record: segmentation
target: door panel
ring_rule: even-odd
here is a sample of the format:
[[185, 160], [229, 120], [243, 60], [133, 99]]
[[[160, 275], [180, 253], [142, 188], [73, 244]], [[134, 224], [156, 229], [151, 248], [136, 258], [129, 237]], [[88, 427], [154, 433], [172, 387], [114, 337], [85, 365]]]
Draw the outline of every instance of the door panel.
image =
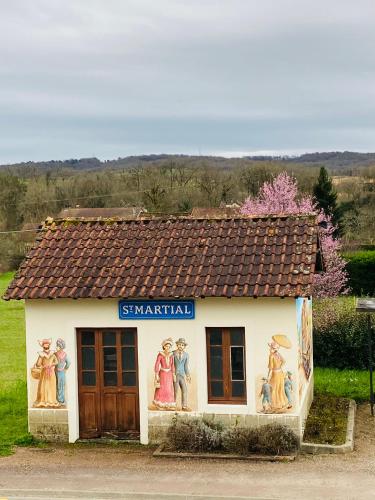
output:
[[137, 332], [135, 328], [119, 329], [77, 330], [80, 419], [80, 437], [84, 438], [93, 437], [108, 437], [121, 439], [139, 437], [139, 408], [138, 385], [137, 346]]
[[119, 427], [121, 431], [132, 430], [138, 430], [136, 417], [138, 413], [137, 408], [138, 403], [137, 398], [135, 394], [120, 394], [118, 398], [119, 416]]
[[117, 393], [106, 393], [102, 395], [102, 423], [103, 431], [109, 432], [111, 431], [115, 432], [117, 429]]
[[83, 393], [79, 399], [80, 409], [80, 427], [83, 431], [81, 438], [92, 438], [99, 437], [99, 429], [98, 414], [97, 409], [99, 406], [98, 396], [94, 393]]

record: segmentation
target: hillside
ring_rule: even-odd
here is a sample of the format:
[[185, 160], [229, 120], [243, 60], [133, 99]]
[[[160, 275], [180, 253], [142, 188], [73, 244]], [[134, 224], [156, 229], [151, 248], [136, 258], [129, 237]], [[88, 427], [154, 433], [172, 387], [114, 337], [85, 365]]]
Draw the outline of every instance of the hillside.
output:
[[248, 156], [241, 158], [226, 158], [218, 156], [195, 156], [179, 154], [157, 154], [129, 156], [112, 160], [106, 160], [102, 161], [97, 158], [88, 158], [44, 161], [38, 162], [25, 162], [13, 164], [0, 165], [0, 170], [6, 170], [24, 177], [31, 177], [37, 174], [48, 172], [70, 172], [111, 170], [136, 168], [142, 165], [158, 165], [163, 162], [170, 161], [182, 161], [191, 165], [204, 163], [213, 167], [228, 169], [238, 166], [245, 160], [256, 162], [270, 162], [276, 166], [286, 164], [297, 164], [307, 166], [324, 166], [334, 174], [346, 174], [351, 175], [351, 170], [360, 167], [365, 167], [375, 165], [375, 153], [362, 153], [346, 151], [344, 152], [324, 152], [308, 153], [298, 156], [284, 156], [280, 157], [270, 156]]

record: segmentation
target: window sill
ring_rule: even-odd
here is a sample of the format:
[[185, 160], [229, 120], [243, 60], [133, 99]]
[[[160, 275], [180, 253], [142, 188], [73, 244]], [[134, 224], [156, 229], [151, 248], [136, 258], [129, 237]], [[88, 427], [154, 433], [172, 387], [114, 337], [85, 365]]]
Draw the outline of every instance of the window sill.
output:
[[216, 400], [218, 401], [211, 400], [206, 403], [209, 405], [231, 406], [235, 405], [236, 406], [246, 406], [247, 408], [247, 401], [242, 401], [228, 400], [222, 401], [224, 400]]
[[231, 404], [225, 403], [207, 403], [206, 408], [205, 406], [204, 412], [223, 413], [240, 413], [249, 414], [249, 405], [242, 403], [234, 403], [236, 404], [230, 403]]

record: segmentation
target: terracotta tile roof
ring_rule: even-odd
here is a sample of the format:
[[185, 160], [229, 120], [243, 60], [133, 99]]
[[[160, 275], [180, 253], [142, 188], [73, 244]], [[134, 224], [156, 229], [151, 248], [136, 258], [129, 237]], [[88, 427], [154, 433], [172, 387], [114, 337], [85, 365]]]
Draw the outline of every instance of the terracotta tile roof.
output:
[[262, 296], [274, 297], [310, 295], [312, 278], [316, 266], [318, 244], [316, 216], [271, 216], [266, 218], [200, 219], [185, 218], [74, 222], [49, 220], [5, 294], [4, 299], [21, 299], [153, 297], [219, 297]]

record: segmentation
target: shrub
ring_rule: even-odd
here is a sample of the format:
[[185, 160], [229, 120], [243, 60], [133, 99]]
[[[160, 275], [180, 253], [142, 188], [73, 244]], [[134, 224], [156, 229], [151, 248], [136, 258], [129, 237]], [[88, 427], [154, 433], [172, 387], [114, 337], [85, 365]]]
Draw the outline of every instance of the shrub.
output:
[[182, 417], [182, 418], [175, 416], [167, 432], [168, 445], [177, 451], [197, 452], [214, 451], [221, 449], [221, 440], [222, 426], [214, 422], [197, 418]]
[[244, 455], [257, 452], [275, 455], [288, 453], [297, 449], [299, 444], [298, 437], [288, 427], [281, 425], [271, 424], [256, 428], [234, 426], [224, 429], [221, 424], [213, 421], [197, 418], [181, 417], [175, 416], [167, 432], [167, 447], [175, 451], [186, 452], [208, 452], [224, 450], [233, 453]]
[[216, 430], [220, 432], [221, 434], [224, 429], [224, 426], [222, 422], [218, 420], [214, 420], [211, 418], [209, 418], [203, 417], [202, 421], [209, 427], [214, 430]]
[[222, 435], [222, 442], [223, 448], [227, 451], [231, 453], [237, 453], [243, 455], [256, 452], [258, 448], [259, 434], [258, 428], [242, 427], [230, 427], [225, 430]]
[[361, 313], [357, 313], [355, 309], [355, 297], [332, 299], [319, 299], [314, 302], [313, 313], [314, 341], [314, 361], [317, 366], [344, 369], [366, 369], [368, 366], [368, 332], [366, 315]]
[[260, 427], [259, 430], [258, 449], [260, 453], [275, 455], [278, 455], [296, 451], [299, 446], [299, 440], [296, 434], [289, 428], [285, 426], [277, 424], [269, 424]]

